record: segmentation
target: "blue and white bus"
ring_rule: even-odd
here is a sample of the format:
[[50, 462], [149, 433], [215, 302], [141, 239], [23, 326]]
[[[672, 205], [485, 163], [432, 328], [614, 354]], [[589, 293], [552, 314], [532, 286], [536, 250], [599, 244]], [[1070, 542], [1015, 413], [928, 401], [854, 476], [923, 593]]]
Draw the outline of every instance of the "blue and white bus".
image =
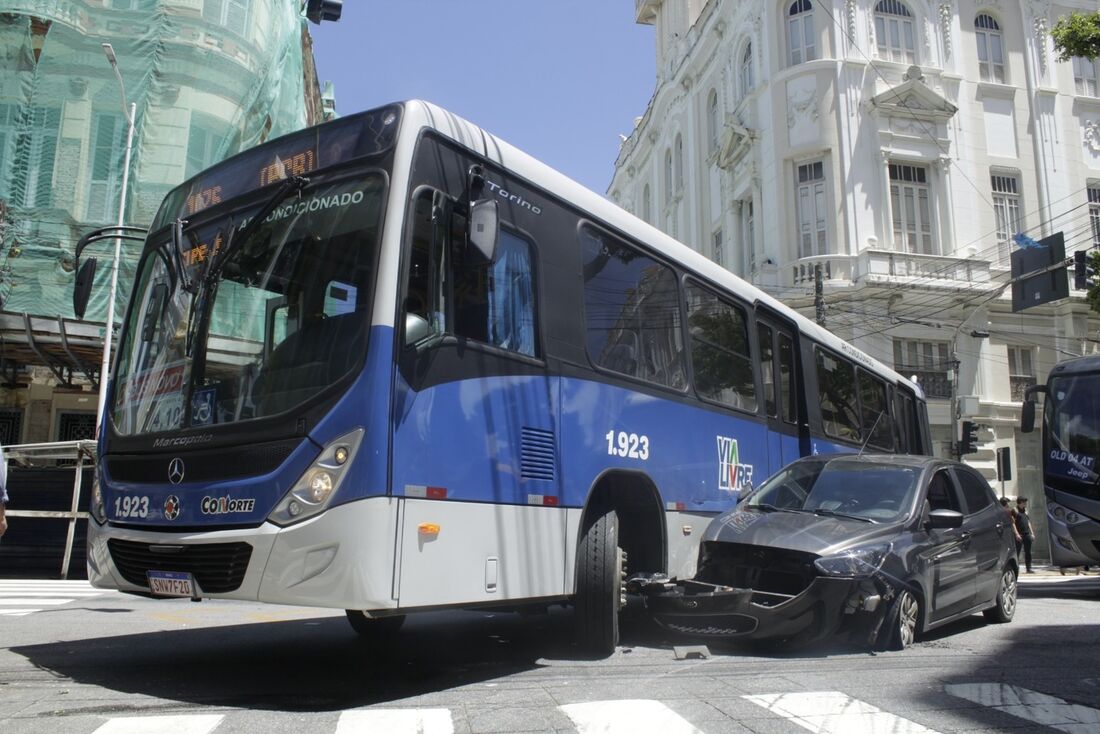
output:
[[1052, 369], [1046, 384], [1029, 387], [1024, 405], [1021, 431], [1030, 432], [1034, 427], [1036, 393], [1045, 393], [1042, 427], [1043, 479], [1051, 559], [1054, 566], [1094, 565], [1100, 562], [1100, 354], [1062, 361]]
[[125, 318], [102, 425], [89, 542], [89, 577], [95, 586], [153, 595], [235, 599], [345, 609], [354, 628], [365, 636], [394, 630], [408, 613], [449, 608], [574, 604], [581, 645], [597, 655], [614, 650], [625, 572], [693, 574], [699, 537], [708, 520], [781, 465], [805, 454], [851, 449], [928, 453], [931, 445], [920, 388], [707, 259], [484, 131], [431, 104], [415, 101], [350, 116], [271, 141], [216, 165], [168, 193], [149, 231]]

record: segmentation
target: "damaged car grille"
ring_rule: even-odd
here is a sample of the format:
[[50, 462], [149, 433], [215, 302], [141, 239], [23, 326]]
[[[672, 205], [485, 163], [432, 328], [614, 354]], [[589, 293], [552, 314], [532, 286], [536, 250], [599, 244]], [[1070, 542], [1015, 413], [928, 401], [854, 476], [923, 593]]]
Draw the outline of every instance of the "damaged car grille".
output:
[[817, 577], [814, 565], [817, 555], [810, 553], [777, 548], [720, 542], [705, 542], [703, 546], [699, 571], [696, 578], [701, 581], [787, 597], [800, 595]]

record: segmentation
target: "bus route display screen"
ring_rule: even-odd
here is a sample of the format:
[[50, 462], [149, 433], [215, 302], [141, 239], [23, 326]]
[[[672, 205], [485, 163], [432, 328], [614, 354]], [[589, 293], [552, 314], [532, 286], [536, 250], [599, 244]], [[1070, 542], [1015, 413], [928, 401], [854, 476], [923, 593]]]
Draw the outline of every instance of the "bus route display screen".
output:
[[384, 152], [395, 143], [401, 107], [391, 106], [339, 119], [312, 129], [287, 135], [244, 152], [211, 167], [169, 193], [154, 220], [151, 231], [155, 231], [179, 218], [186, 219], [223, 202], [266, 187], [293, 176], [307, 176], [314, 171], [357, 158]]

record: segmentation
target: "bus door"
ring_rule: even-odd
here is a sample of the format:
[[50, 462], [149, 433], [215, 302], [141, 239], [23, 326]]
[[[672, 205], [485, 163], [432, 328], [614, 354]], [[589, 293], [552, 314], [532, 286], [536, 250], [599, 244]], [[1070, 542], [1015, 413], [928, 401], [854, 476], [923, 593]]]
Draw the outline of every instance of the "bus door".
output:
[[756, 334], [761, 374], [761, 406], [768, 423], [768, 445], [769, 475], [785, 464], [809, 453], [809, 437], [805, 422], [805, 398], [795, 329], [775, 315], [759, 308], [756, 317]]

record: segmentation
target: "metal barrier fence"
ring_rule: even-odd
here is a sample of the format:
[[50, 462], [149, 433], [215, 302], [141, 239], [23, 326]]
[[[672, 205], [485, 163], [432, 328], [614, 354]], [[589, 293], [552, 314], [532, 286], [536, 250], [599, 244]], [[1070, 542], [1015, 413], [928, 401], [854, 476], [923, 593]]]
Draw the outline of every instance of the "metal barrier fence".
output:
[[61, 568], [61, 579], [67, 579], [77, 522], [88, 518], [88, 513], [79, 510], [82, 487], [82, 471], [87, 461], [94, 467], [96, 442], [91, 440], [3, 446], [4, 454], [9, 463], [9, 477], [12, 466], [30, 468], [42, 466], [48, 461], [52, 467], [59, 461], [75, 461], [71, 506], [68, 511], [32, 510], [7, 510], [7, 516], [15, 518], [44, 518], [69, 520]]

